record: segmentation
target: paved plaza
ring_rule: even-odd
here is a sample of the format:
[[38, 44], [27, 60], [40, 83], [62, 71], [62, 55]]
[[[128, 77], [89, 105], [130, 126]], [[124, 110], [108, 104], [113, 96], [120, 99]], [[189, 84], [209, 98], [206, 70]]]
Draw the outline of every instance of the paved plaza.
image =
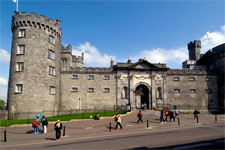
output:
[[[114, 117], [104, 118], [100, 118], [100, 120], [74, 120], [67, 122], [62, 122], [65, 127], [65, 136], [62, 136], [60, 141], [55, 140], [54, 122], [50, 122], [47, 134], [34, 135], [32, 132], [33, 128], [29, 125], [16, 126], [5, 128], [1, 128], [1, 143], [0, 150], [7, 149], [150, 149], [148, 148], [172, 149], [176, 145], [183, 145], [187, 146], [187, 144], [200, 142], [200, 145], [205, 145], [205, 143], [201, 144], [201, 142], [208, 141], [216, 140], [212, 143], [219, 146], [219, 148], [224, 148], [224, 126], [225, 120], [224, 115], [217, 115], [217, 122], [214, 115], [199, 115], [199, 124], [192, 114], [180, 114], [180, 125], [178, 125], [178, 121], [169, 121], [166, 123], [160, 124], [159, 117], [159, 111], [156, 117], [154, 111], [143, 111], [143, 119], [144, 123], [137, 123], [137, 114], [138, 110], [133, 110], [132, 112], [124, 115], [122, 115], [122, 122], [123, 130], [118, 129], [114, 129], [115, 124], [113, 118]], [[3, 133], [5, 129], [7, 132], [7, 142], [4, 142]], [[109, 130], [110, 121], [112, 125], [112, 131]], [[147, 126], [147, 121], [148, 123], [148, 129]]]

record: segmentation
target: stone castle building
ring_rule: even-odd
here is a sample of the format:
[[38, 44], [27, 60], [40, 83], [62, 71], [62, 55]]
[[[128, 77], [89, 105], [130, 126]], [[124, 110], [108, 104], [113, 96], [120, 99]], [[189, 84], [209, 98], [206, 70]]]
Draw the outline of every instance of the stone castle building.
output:
[[[131, 109], [140, 108], [142, 104], [146, 103], [149, 110], [156, 106], [160, 108], [167, 107], [171, 108], [175, 105], [179, 110], [190, 111], [196, 108], [201, 110], [213, 112], [220, 111], [218, 107], [224, 108], [224, 82], [218, 82], [224, 80], [216, 70], [211, 68], [211, 62], [208, 57], [213, 53], [212, 59], [215, 60], [215, 64], [220, 63], [224, 66], [224, 44], [219, 47], [220, 53], [214, 59], [214, 52], [216, 48], [202, 56], [200, 55], [201, 41], [190, 42], [188, 45], [190, 60], [183, 63], [184, 69], [170, 69], [164, 64], [158, 63], [156, 64], [149, 62], [145, 59], [141, 59], [137, 62], [132, 62], [130, 57], [127, 62], [114, 64], [112, 59], [110, 63], [110, 67], [106, 68], [94, 67], [84, 67], [83, 62], [86, 54], [82, 51], [81, 56], [76, 56], [72, 55], [72, 48], [69, 44], [66, 48], [61, 43], [62, 33], [59, 20], [49, 19], [42, 15], [38, 16], [34, 13], [29, 14], [25, 12], [21, 13], [15, 12], [12, 18], [12, 25], [11, 29], [13, 34], [11, 53], [10, 71], [8, 89], [8, 106], [9, 118], [25, 118], [24, 113], [44, 113], [49, 116], [58, 114], [91, 111], [109, 110], [123, 107], [128, 105]], [[224, 69], [221, 69], [223, 75], [224, 77]], [[216, 63], [216, 59], [222, 60]]]

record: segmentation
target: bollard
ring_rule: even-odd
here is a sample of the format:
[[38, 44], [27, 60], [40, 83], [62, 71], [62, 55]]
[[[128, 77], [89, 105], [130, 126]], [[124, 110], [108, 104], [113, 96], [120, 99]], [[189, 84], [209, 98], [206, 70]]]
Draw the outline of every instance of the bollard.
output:
[[63, 136], [65, 136], [65, 127], [64, 125], [63, 132]]
[[180, 121], [178, 116], [178, 125], [180, 125]]
[[111, 133], [111, 121], [109, 124], [109, 130]]
[[199, 123], [199, 119], [197, 114], [197, 123]]
[[147, 128], [149, 128], [149, 121], [147, 119]]
[[5, 129], [4, 132], [4, 142], [7, 142], [6, 131]]
[[215, 122], [217, 122], [217, 114], [215, 114]]

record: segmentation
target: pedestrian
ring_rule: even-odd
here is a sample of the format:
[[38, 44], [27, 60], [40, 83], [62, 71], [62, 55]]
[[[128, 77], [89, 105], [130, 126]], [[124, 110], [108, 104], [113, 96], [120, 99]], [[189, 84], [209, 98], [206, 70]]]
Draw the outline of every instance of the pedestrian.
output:
[[100, 118], [99, 119], [99, 114], [97, 112], [94, 117], [94, 120], [99, 120]]
[[175, 117], [178, 118], [179, 117], [178, 114], [179, 116], [179, 111], [177, 109], [173, 112], [175, 113]]
[[165, 111], [165, 117], [166, 117], [165, 121], [167, 122], [168, 113], [168, 109], [165, 109], [164, 113]]
[[121, 131], [123, 129], [121, 123], [121, 118], [119, 114], [118, 116], [115, 129], [119, 128], [118, 127], [119, 124]]
[[144, 104], [144, 110], [148, 109], [147, 108], [147, 104], [145, 102]]
[[39, 134], [39, 125], [40, 125], [39, 121], [39, 117], [35, 117], [37, 118], [34, 120], [33, 119], [32, 126], [34, 128], [34, 132], [35, 136], [37, 134]]
[[138, 119], [137, 123], [139, 123], [140, 120], [143, 124], [142, 116], [143, 117], [142, 113], [141, 112], [140, 110], [139, 113], [137, 115]]
[[194, 118], [195, 120], [198, 116], [199, 113], [200, 115], [200, 113], [196, 108], [194, 112], [193, 111]]
[[45, 133], [47, 133], [48, 121], [46, 117], [44, 116], [42, 116], [42, 124], [44, 132]]
[[165, 122], [164, 118], [163, 114], [164, 116], [164, 110], [161, 110], [160, 119], [161, 124], [163, 124], [163, 122]]
[[56, 140], [58, 140], [59, 142], [61, 134], [62, 124], [59, 119], [58, 121], [57, 119], [57, 121], [54, 126], [55, 127], [56, 135]]
[[170, 113], [170, 123], [172, 118], [174, 122], [175, 121], [174, 112], [172, 110]]
[[156, 105], [154, 108], [155, 112], [155, 116], [157, 116], [157, 109], [158, 109]]

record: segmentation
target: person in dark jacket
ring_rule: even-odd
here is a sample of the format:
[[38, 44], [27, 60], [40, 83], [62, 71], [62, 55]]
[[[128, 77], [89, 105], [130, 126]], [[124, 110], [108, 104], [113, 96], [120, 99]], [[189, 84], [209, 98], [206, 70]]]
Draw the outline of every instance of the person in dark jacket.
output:
[[193, 111], [194, 119], [198, 118], [197, 117], [199, 113], [200, 115], [200, 113], [196, 108], [194, 112]]
[[175, 120], [174, 112], [172, 110], [170, 113], [170, 123], [172, 118], [174, 122]]
[[161, 110], [160, 119], [161, 124], [163, 124], [163, 122], [165, 122], [163, 114], [164, 114], [164, 110], [165, 109]]
[[143, 117], [142, 113], [141, 112], [140, 110], [139, 113], [137, 115], [138, 119], [137, 123], [139, 123], [140, 120], [143, 124], [142, 116]]
[[47, 119], [45, 116], [42, 116], [42, 124], [44, 133], [47, 133], [48, 120]]
[[56, 140], [60, 140], [61, 132], [62, 126], [62, 122], [61, 124], [60, 120], [57, 120], [57, 121], [54, 126], [55, 127], [56, 135]]

